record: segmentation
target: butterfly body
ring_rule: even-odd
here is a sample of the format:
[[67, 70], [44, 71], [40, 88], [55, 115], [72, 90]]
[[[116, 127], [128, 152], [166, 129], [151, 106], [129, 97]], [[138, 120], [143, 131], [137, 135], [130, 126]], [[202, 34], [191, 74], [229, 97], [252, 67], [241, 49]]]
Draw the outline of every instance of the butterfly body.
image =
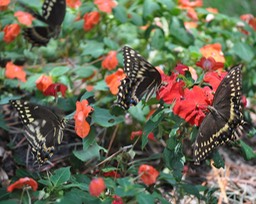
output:
[[214, 97], [212, 106], [208, 106], [209, 113], [207, 114], [199, 128], [199, 132], [196, 139], [194, 153], [195, 160], [195, 164], [199, 164], [203, 160], [215, 149], [219, 146], [233, 140], [237, 139], [240, 135], [242, 130], [245, 123], [243, 119], [241, 99], [242, 95], [242, 77], [241, 73], [242, 65], [238, 65], [233, 67], [222, 81], [216, 91]]
[[124, 72], [126, 73], [127, 77], [121, 81], [115, 105], [119, 106], [125, 110], [129, 109], [130, 105], [136, 105], [143, 98], [144, 94], [146, 102], [150, 97], [159, 87], [161, 83], [161, 76], [155, 67], [148, 62], [139, 54], [134, 50], [128, 46], [124, 46], [122, 50], [123, 50], [124, 62]]
[[23, 36], [34, 46], [46, 46], [51, 38], [56, 38], [59, 34], [61, 29], [61, 25], [65, 17], [66, 11], [66, 1], [64, 0], [45, 0], [42, 7], [42, 15], [36, 13], [30, 9], [22, 3], [20, 4], [24, 7], [36, 18], [41, 21], [48, 25], [46, 26], [36, 26], [29, 28], [24, 29]]
[[26, 101], [18, 100], [11, 100], [10, 103], [17, 111], [24, 127], [24, 134], [30, 145], [33, 153], [39, 163], [45, 163], [53, 154], [56, 144], [60, 144], [63, 138], [63, 132], [66, 125], [66, 120], [58, 115], [54, 113], [47, 108], [42, 106], [33, 104]]

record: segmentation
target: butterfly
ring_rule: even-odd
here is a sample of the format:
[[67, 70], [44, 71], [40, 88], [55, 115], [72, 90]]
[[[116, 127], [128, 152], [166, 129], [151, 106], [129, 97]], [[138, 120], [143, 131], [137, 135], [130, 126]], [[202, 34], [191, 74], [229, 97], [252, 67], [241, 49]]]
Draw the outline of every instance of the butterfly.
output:
[[142, 98], [145, 94], [145, 100], [147, 101], [152, 95], [156, 91], [157, 91], [161, 83], [161, 76], [157, 69], [142, 57], [141, 55], [131, 48], [127, 46], [122, 47], [124, 62], [124, 71], [126, 75], [126, 78], [122, 80], [120, 85], [118, 89], [117, 100], [114, 104], [114, 106], [118, 106], [125, 110], [129, 109], [130, 105], [136, 105]]
[[66, 126], [67, 121], [60, 116], [54, 113], [46, 107], [30, 103], [26, 101], [20, 100], [10, 100], [9, 102], [13, 108], [17, 111], [22, 123], [24, 127], [24, 134], [30, 145], [32, 150], [33, 155], [35, 156], [39, 164], [43, 164], [50, 159], [54, 152], [56, 144], [61, 144], [63, 137], [63, 132]]
[[222, 80], [215, 93], [212, 106], [208, 106], [209, 113], [206, 116], [200, 125], [198, 134], [195, 142], [194, 151], [195, 164], [199, 164], [203, 160], [215, 149], [219, 146], [224, 144], [230, 141], [236, 140], [240, 136], [243, 131], [243, 127], [245, 124], [243, 117], [241, 100], [242, 94], [242, 76], [241, 72], [242, 66], [241, 64], [231, 68], [226, 77]]
[[36, 26], [29, 28], [24, 29], [23, 34], [26, 40], [27, 39], [34, 46], [46, 46], [51, 38], [55, 38], [59, 35], [61, 27], [61, 25], [64, 19], [66, 12], [66, 0], [45, 0], [42, 6], [42, 15], [36, 13], [31, 9], [27, 7], [27, 6], [20, 2], [21, 6], [23, 7], [31, 13], [34, 17], [48, 25], [46, 26]]

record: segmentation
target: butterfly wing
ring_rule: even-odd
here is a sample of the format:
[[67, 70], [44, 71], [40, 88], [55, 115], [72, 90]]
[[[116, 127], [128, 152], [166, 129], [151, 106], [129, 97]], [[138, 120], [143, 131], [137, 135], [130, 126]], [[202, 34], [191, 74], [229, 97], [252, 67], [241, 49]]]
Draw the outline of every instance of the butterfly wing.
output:
[[[146, 101], [151, 97], [153, 93], [157, 90], [161, 83], [161, 74], [157, 71], [155, 67], [148, 62], [139, 54], [134, 50], [128, 46], [124, 46], [122, 50], [123, 50], [124, 64], [124, 70], [127, 76], [128, 77], [122, 81], [119, 90], [118, 97], [116, 105], [117, 103], [126, 110], [132, 105], [136, 105], [140, 101], [145, 94], [146, 96]], [[129, 84], [128, 82], [129, 79]]]
[[204, 119], [202, 123], [199, 128], [199, 132], [197, 138], [196, 138], [194, 154], [195, 160], [195, 164], [199, 164], [203, 160], [217, 147], [231, 140], [236, 139], [240, 134], [244, 124], [241, 101], [241, 96], [242, 78], [241, 73], [242, 65], [238, 65], [233, 67], [222, 81], [216, 91], [213, 101], [213, 106], [208, 108], [210, 111]]
[[65, 17], [66, 11], [66, 0], [45, 0], [42, 6], [42, 15], [48, 25], [52, 26], [52, 27], [61, 25]]
[[26, 101], [16, 100], [11, 100], [10, 103], [17, 111], [22, 122], [24, 126], [25, 135], [31, 146], [33, 152], [37, 159], [39, 163], [43, 163], [49, 159], [53, 154], [56, 143], [60, 144], [62, 140], [63, 136], [63, 131], [65, 127], [66, 123], [64, 119], [60, 117], [45, 107], [33, 104]]

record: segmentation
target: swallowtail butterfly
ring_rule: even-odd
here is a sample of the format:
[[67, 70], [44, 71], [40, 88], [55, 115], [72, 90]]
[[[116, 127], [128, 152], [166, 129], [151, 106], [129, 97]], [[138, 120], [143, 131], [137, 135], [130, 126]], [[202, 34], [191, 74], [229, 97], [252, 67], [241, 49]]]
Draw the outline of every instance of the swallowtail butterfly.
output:
[[204, 119], [200, 125], [198, 134], [196, 139], [194, 152], [195, 164], [199, 164], [203, 160], [215, 149], [219, 146], [228, 142], [236, 139], [240, 136], [243, 131], [243, 126], [246, 124], [243, 118], [241, 101], [242, 93], [242, 76], [241, 72], [242, 66], [241, 64], [231, 68], [227, 75], [221, 82], [215, 93], [212, 106], [208, 107], [209, 112]]
[[47, 108], [42, 106], [30, 103], [26, 101], [18, 100], [11, 100], [10, 103], [12, 107], [16, 109], [18, 113], [24, 127], [24, 133], [26, 138], [31, 146], [34, 155], [39, 163], [42, 164], [49, 160], [53, 154], [56, 144], [61, 144], [63, 137], [63, 132], [66, 125], [66, 120], [58, 115], [57, 115]]
[[118, 93], [117, 100], [114, 105], [120, 107], [125, 110], [129, 109], [130, 105], [135, 105], [141, 100], [144, 95], [146, 95], [146, 102], [150, 98], [153, 93], [158, 89], [161, 83], [161, 76], [155, 67], [148, 62], [139, 54], [134, 50], [128, 46], [124, 46], [122, 50], [124, 59], [124, 71], [127, 75], [126, 78], [121, 81], [121, 86], [120, 84]]
[[39, 20], [47, 24], [47, 26], [35, 26], [31, 28], [26, 28], [23, 33], [24, 37], [34, 46], [46, 46], [51, 38], [54, 38], [58, 36], [60, 32], [61, 25], [64, 19], [66, 12], [66, 0], [45, 0], [42, 7], [42, 15], [36, 13], [22, 3], [19, 3], [24, 7], [35, 17]]

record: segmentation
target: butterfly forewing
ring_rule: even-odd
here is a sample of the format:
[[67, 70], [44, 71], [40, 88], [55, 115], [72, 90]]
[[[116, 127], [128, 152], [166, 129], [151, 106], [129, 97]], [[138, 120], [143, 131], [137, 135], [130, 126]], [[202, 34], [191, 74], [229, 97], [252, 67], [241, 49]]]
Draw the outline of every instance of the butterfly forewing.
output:
[[124, 46], [122, 50], [123, 50], [124, 64], [124, 71], [127, 76], [121, 83], [119, 89], [117, 102], [114, 104], [118, 104], [126, 110], [132, 105], [136, 105], [140, 101], [145, 94], [146, 96], [146, 101], [151, 97], [154, 92], [158, 89], [161, 83], [161, 76], [155, 67], [148, 62], [139, 54], [134, 50], [128, 46]]
[[62, 118], [51, 111], [48, 108], [30, 103], [26, 101], [16, 100], [11, 100], [10, 103], [17, 111], [22, 122], [24, 126], [25, 135], [31, 146], [33, 152], [37, 159], [39, 163], [43, 163], [47, 161], [53, 154], [56, 144], [60, 144], [62, 140], [63, 136], [63, 131], [66, 125], [66, 121]]
[[196, 139], [195, 146], [194, 157], [195, 155], [195, 164], [199, 164], [203, 160], [218, 146], [224, 144], [229, 141], [236, 139], [236, 135], [238, 137], [244, 123], [242, 111], [241, 98], [242, 77], [241, 73], [242, 65], [238, 65], [233, 67], [232, 67], [226, 77], [223, 79], [215, 93], [213, 101], [213, 105], [209, 108], [210, 112], [206, 116], [200, 126], [198, 135]]
[[61, 25], [64, 19], [66, 12], [66, 0], [45, 0], [42, 7], [42, 15], [46, 21], [49, 25], [54, 26]]

